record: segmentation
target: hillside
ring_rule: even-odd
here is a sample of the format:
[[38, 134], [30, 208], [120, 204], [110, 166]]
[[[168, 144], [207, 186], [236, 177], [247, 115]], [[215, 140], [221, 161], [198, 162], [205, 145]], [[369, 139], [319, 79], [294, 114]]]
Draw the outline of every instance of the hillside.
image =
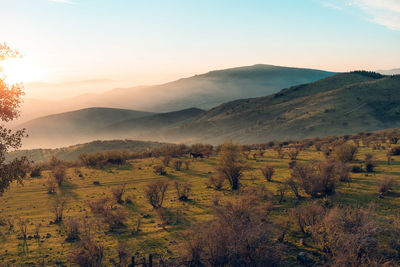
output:
[[107, 108], [88, 108], [79, 110], [51, 115], [35, 119], [17, 126], [16, 128], [25, 128], [29, 136], [24, 142], [24, 147], [57, 147], [82, 142], [86, 139], [87, 141], [91, 141], [97, 129], [105, 127], [111, 124], [126, 120], [152, 115], [153, 113], [138, 111], [121, 109]]
[[[194, 107], [202, 109], [208, 109], [225, 102], [241, 98], [255, 97], [268, 95], [287, 87], [314, 81], [333, 75], [335, 73], [318, 70], [282, 67], [267, 65], [256, 65], [215, 71], [159, 85], [112, 89], [103, 93], [88, 93], [74, 97], [55, 101], [42, 101], [29, 98], [25, 99], [22, 109], [22, 117], [19, 121], [23, 122], [46, 115], [90, 107], [105, 107], [152, 111], [157, 112], [169, 112]], [[89, 91], [96, 91], [92, 87]], [[72, 85], [76, 91], [76, 85]]]
[[292, 87], [267, 97], [253, 98], [234, 101], [215, 107], [192, 122], [186, 124], [170, 135], [178, 134], [182, 136], [190, 136], [199, 140], [211, 140], [214, 144], [226, 140], [233, 140], [245, 143], [258, 142], [275, 139], [296, 139], [310, 137], [353, 133], [361, 131], [369, 131], [400, 126], [400, 106], [399, 102], [400, 76], [377, 76], [359, 72], [340, 74], [313, 83]]
[[130, 140], [110, 140], [108, 141], [95, 141], [87, 143], [75, 145], [67, 147], [54, 149], [40, 149], [22, 150], [11, 152], [6, 155], [6, 160], [10, 160], [16, 158], [22, 157], [23, 156], [27, 157], [30, 161], [39, 162], [45, 162], [50, 160], [54, 156], [62, 160], [77, 160], [79, 155], [83, 153], [88, 153], [108, 151], [115, 150], [127, 150], [133, 152], [137, 152], [144, 151], [148, 149], [159, 147], [165, 144], [156, 142], [149, 142]]

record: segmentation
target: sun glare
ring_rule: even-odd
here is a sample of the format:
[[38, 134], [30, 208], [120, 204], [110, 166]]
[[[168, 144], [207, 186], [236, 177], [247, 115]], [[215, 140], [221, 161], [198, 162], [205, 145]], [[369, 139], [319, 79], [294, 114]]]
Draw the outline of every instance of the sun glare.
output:
[[11, 84], [28, 82], [35, 81], [42, 79], [43, 75], [43, 71], [37, 66], [24, 58], [13, 58], [11, 59], [7, 59], [0, 63], [1, 68], [0, 69], [3, 73], [2, 73], [5, 77], [6, 82]]

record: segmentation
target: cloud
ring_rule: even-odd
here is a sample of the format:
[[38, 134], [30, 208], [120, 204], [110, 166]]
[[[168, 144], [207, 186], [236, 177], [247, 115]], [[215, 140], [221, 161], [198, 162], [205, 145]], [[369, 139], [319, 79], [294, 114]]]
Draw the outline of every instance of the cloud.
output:
[[367, 16], [367, 20], [372, 22], [386, 27], [393, 30], [400, 30], [400, 0], [322, 0], [321, 2], [323, 6], [334, 9], [341, 10], [345, 10], [351, 8], [355, 8], [362, 11], [364, 16]]
[[400, 30], [400, 0], [356, 0], [348, 2], [348, 4], [359, 8], [362, 10], [370, 17], [369, 20], [377, 24], [382, 25], [390, 29], [396, 30]]
[[49, 0], [49, 1], [58, 3], [67, 4], [75, 4], [77, 3], [67, 0]]

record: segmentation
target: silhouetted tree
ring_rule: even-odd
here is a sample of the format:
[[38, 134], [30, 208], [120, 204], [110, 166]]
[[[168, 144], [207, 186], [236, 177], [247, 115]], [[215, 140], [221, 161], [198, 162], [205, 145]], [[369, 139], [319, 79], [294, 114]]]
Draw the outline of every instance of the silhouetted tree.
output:
[[[22, 138], [26, 135], [24, 130], [13, 131], [3, 126], [0, 126], [0, 194], [2, 194], [10, 185], [15, 180], [21, 183], [26, 174], [26, 166], [28, 163], [26, 158], [15, 159], [10, 162], [6, 163], [5, 158], [6, 153], [11, 149], [16, 149], [20, 148]], [[4, 122], [8, 122], [18, 117], [19, 113], [18, 109], [21, 102], [21, 98], [23, 94], [23, 88], [22, 84], [15, 84], [11, 85], [6, 82], [3, 75], [0, 75], [0, 120]], [[0, 44], [0, 61], [12, 57], [18, 57], [18, 52], [12, 49], [5, 44]]]

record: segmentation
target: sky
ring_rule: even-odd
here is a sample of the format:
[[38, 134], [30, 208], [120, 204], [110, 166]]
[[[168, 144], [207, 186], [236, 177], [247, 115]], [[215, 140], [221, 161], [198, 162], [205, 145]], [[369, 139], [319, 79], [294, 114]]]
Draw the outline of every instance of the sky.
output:
[[98, 79], [109, 79], [131, 85], [157, 84], [217, 69], [257, 64], [267, 64], [320, 69], [340, 72], [361, 69], [371, 70], [400, 68], [400, 0], [166, 0], [0, 0], [0, 43], [5, 43], [19, 50], [24, 56], [17, 64], [10, 62], [5, 67], [14, 80], [19, 79], [25, 82], [39, 81], [50, 83], [58, 83]]

